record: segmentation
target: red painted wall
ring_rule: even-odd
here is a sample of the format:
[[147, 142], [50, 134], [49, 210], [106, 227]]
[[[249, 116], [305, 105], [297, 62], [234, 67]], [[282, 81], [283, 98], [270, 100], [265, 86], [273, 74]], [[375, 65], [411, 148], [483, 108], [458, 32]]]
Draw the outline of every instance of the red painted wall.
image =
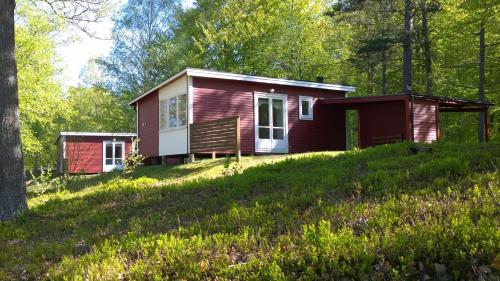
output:
[[438, 139], [437, 107], [438, 106], [436, 102], [432, 101], [415, 100], [413, 104], [413, 125], [414, 141], [421, 142], [425, 142], [429, 143]]
[[367, 104], [361, 105], [356, 109], [359, 109], [359, 144], [362, 149], [374, 145], [372, 141], [372, 137], [380, 137], [398, 135], [402, 135], [404, 139], [409, 139], [407, 128], [408, 124], [406, 120], [406, 109], [407, 101], [388, 101], [386, 102], [369, 103]]
[[148, 95], [142, 99], [137, 102], [139, 110], [138, 117], [138, 125], [139, 151], [143, 156], [147, 157], [151, 157], [158, 156], [159, 152], [159, 106], [158, 90]]
[[84, 136], [79, 136], [75, 137], [71, 136], [66, 136], [66, 156], [68, 168], [68, 173], [74, 174], [75, 173], [84, 173], [86, 174], [101, 173], [103, 168], [103, 141], [116, 139], [118, 141], [125, 141], [125, 155], [129, 155], [131, 144], [131, 138], [119, 137], [106, 137]]
[[241, 134], [241, 145], [242, 153], [251, 154], [255, 153], [254, 112], [253, 91], [268, 92], [272, 87], [277, 94], [288, 94], [288, 111], [289, 149], [290, 153], [325, 150], [339, 150], [345, 148], [345, 116], [343, 111], [336, 111], [315, 105], [314, 110], [314, 120], [298, 120], [298, 96], [301, 95], [319, 98], [344, 97], [344, 92], [264, 84], [251, 82], [193, 77], [193, 122], [207, 121], [234, 116], [240, 116]]

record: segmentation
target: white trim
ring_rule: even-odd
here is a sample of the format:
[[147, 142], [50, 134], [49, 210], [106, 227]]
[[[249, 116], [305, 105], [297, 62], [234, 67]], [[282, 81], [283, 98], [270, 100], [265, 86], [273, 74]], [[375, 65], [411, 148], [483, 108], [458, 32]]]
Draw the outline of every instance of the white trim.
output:
[[186, 69], [176, 74], [158, 85], [149, 90], [143, 94], [139, 96], [130, 102], [129, 101], [129, 105], [131, 105], [133, 104], [144, 97], [145, 96], [160, 88], [161, 88], [166, 85], [187, 73], [188, 69]]
[[187, 93], [188, 95], [188, 124], [192, 124], [193, 122], [193, 102], [194, 98], [193, 94], [193, 80], [191, 76], [189, 76], [188, 79]]
[[241, 81], [246, 81], [260, 83], [291, 86], [301, 87], [322, 89], [343, 91], [348, 92], [354, 92], [357, 88], [350, 86], [345, 86], [341, 85], [311, 82], [285, 79], [279, 78], [272, 78], [260, 76], [255, 76], [239, 74], [231, 73], [227, 72], [213, 71], [202, 69], [188, 68], [186, 73], [190, 76], [223, 79]]
[[233, 73], [192, 68], [187, 68], [156, 86], [136, 98], [128, 103], [131, 105], [156, 90], [163, 87], [173, 81], [184, 75], [191, 77], [199, 77], [221, 79], [240, 81], [244, 81], [268, 84], [300, 87], [340, 91], [347, 92], [355, 92], [357, 87], [332, 84], [310, 82], [294, 80], [290, 80], [279, 78], [271, 78], [267, 77], [238, 74]]
[[165, 129], [160, 129], [159, 131], [160, 133], [165, 132], [167, 132], [179, 130], [186, 129], [187, 125], [183, 125], [183, 126], [174, 127]]
[[[102, 157], [103, 159], [102, 172], [109, 172], [114, 170], [118, 168], [115, 167], [110, 170], [106, 170], [105, 167], [108, 166], [118, 166], [114, 164], [115, 158], [115, 149], [114, 149], [116, 144], [121, 144], [122, 148], [122, 153], [121, 158], [122, 162], [121, 169], [123, 169], [123, 167], [125, 159], [125, 142], [123, 141], [113, 141], [105, 140], [102, 142], [103, 152]], [[106, 165], [106, 153], [105, 155], [106, 149], [106, 144], [111, 142], [112, 146], [112, 156], [113, 164], [111, 165]]]
[[[258, 92], [254, 92], [253, 97], [254, 101], [254, 134], [255, 152], [262, 153], [289, 153], [288, 127], [288, 119], [289, 115], [288, 108], [288, 95], [284, 94], [279, 94]], [[271, 149], [259, 149], [258, 146], [259, 139], [258, 138], [258, 98], [274, 98], [283, 100], [284, 123], [283, 125], [284, 135], [282, 141], [286, 144], [286, 148], [280, 149], [272, 148], [273, 142], [272, 144], [273, 139], [270, 137], [271, 144]], [[272, 120], [270, 120], [270, 136], [273, 134], [271, 130]]]
[[96, 132], [60, 132], [60, 136], [93, 136], [120, 137], [134, 137], [138, 134], [134, 133], [114, 133]]
[[193, 93], [194, 95], [193, 88], [193, 80], [191, 76], [188, 76], [187, 83], [187, 93], [188, 97], [187, 104], [188, 123], [187, 130], [187, 145], [188, 155], [190, 152], [190, 124], [193, 124], [194, 115], [193, 111], [194, 99]]
[[[159, 127], [158, 128], [159, 132], [164, 132], [177, 130], [186, 128], [189, 122], [188, 121], [189, 116], [188, 113], [188, 106], [189, 100], [186, 92], [181, 92], [181, 93], [165, 96], [163, 98], [159, 98], [159, 108], [158, 123]], [[183, 95], [186, 95], [186, 122], [187, 124], [173, 127], [170, 127], [169, 110], [169, 101], [172, 97], [176, 99], [176, 119], [178, 123], [179, 121], [179, 97]], [[166, 113], [165, 113], [167, 118], [166, 121], [166, 127], [164, 128], [161, 127], [161, 104], [162, 102], [166, 102]]]
[[139, 101], [137, 101], [136, 108], [136, 136], [138, 136], [139, 132]]
[[[314, 109], [314, 98], [310, 96], [298, 96], [299, 106], [299, 120], [313, 120], [314, 118], [313, 107]], [[309, 109], [308, 107], [309, 113], [308, 115], [303, 115], [302, 112], [302, 101], [307, 101], [309, 104]]]
[[63, 144], [63, 160], [66, 159], [66, 138], [63, 134], [62, 138], [63, 142], [62, 140]]

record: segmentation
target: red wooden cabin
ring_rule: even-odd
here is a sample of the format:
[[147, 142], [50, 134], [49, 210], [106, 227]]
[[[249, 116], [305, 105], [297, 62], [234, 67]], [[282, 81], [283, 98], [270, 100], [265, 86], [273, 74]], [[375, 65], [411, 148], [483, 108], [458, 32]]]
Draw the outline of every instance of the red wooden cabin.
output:
[[[346, 95], [355, 91], [355, 87], [329, 84], [262, 77], [199, 69], [187, 68], [130, 102], [137, 114], [137, 135], [140, 140], [139, 152], [148, 158], [147, 163], [179, 163], [185, 156], [211, 150], [215, 153], [225, 153], [230, 144], [243, 154], [288, 153], [346, 149], [346, 110], [359, 110], [359, 145], [363, 147], [402, 140], [429, 141], [439, 140], [439, 112], [445, 110], [460, 110], [485, 111], [490, 104], [471, 101], [410, 95], [398, 95], [379, 97], [351, 98]], [[234, 131], [231, 124], [237, 124]], [[235, 141], [228, 140], [234, 136]], [[234, 123], [230, 118], [236, 118]]]
[[55, 143], [58, 147], [58, 155], [57, 168], [59, 173], [80, 174], [93, 174], [123, 169], [123, 164], [126, 157], [130, 153], [132, 142], [132, 138], [137, 135], [134, 133], [110, 133], [88, 132], [61, 132]]

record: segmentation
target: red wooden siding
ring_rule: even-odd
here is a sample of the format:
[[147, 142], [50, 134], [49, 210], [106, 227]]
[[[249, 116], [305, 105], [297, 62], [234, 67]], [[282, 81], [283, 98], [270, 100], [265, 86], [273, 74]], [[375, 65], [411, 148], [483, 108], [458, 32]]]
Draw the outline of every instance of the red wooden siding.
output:
[[312, 151], [345, 149], [345, 116], [343, 111], [334, 111], [314, 106], [314, 120], [298, 120], [298, 95], [317, 97], [318, 98], [344, 97], [344, 92], [276, 85], [270, 85], [251, 82], [193, 77], [193, 122], [209, 121], [234, 116], [240, 116], [241, 134], [241, 147], [242, 153], [251, 154], [255, 153], [254, 111], [253, 92], [269, 92], [271, 88], [278, 94], [288, 94], [288, 109], [289, 153]]
[[138, 101], [138, 125], [139, 151], [143, 156], [148, 157], [153, 157], [159, 155], [159, 105], [158, 90]]
[[438, 136], [437, 103], [432, 101], [415, 100], [413, 103], [413, 127], [414, 141], [421, 142], [425, 142], [429, 143], [433, 141], [438, 140]]
[[103, 141], [116, 139], [118, 141], [125, 141], [125, 157], [129, 154], [131, 146], [131, 138], [121, 137], [107, 137], [85, 136], [68, 136], [66, 139], [66, 156], [68, 168], [68, 173], [72, 174], [77, 173], [83, 173], [87, 174], [100, 173], [103, 171]]
[[357, 109], [359, 109], [359, 137], [360, 141], [359, 144], [362, 149], [374, 145], [373, 140], [374, 137], [400, 136], [404, 139], [409, 139], [407, 129], [408, 125], [406, 121], [406, 108], [407, 102], [403, 100], [399, 101], [391, 101], [360, 105]]

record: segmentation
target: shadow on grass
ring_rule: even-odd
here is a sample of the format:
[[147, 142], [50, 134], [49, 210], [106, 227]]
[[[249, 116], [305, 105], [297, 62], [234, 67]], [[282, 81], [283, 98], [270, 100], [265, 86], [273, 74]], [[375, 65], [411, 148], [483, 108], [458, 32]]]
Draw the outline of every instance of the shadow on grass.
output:
[[[204, 179], [172, 185], [156, 187], [146, 186], [139, 180], [144, 177], [155, 179], [173, 178], [200, 173], [220, 164], [223, 159], [182, 168], [161, 166], [153, 167], [142, 167], [122, 180], [111, 181], [120, 177], [116, 174], [107, 174], [86, 179], [74, 183], [70, 190], [82, 190], [89, 185], [106, 184], [108, 188], [70, 199], [53, 198], [31, 210], [15, 222], [0, 225], [0, 242], [6, 246], [12, 239], [22, 239], [23, 243], [8, 249], [14, 252], [25, 253], [30, 262], [42, 261], [57, 262], [65, 255], [71, 255], [75, 243], [81, 239], [92, 245], [97, 245], [110, 238], [131, 232], [142, 234], [175, 233], [182, 236], [189, 236], [197, 234], [236, 233], [246, 227], [257, 229], [262, 233], [272, 236], [288, 232], [300, 232], [301, 226], [306, 222], [314, 221], [325, 216], [321, 205], [336, 205], [354, 200], [363, 201], [383, 198], [388, 195], [417, 192], [435, 184], [437, 178], [443, 180], [445, 184], [435, 187], [445, 189], [455, 176], [463, 177], [461, 167], [442, 171], [449, 174], [426, 177], [426, 169], [444, 168], [438, 165], [426, 167], [430, 162], [455, 157], [464, 162], [467, 169], [485, 172], [494, 170], [496, 166], [486, 163], [493, 160], [496, 164], [500, 156], [500, 151], [493, 145], [471, 149], [460, 155], [454, 155], [455, 151], [444, 146], [433, 146], [433, 154], [412, 154], [410, 150], [411, 144], [405, 143], [333, 156], [320, 155], [288, 160], [247, 169], [241, 174], [215, 179]], [[342, 213], [343, 217], [330, 214], [330, 220], [347, 221], [356, 219], [357, 213]], [[471, 161], [479, 151], [491, 158], [481, 162]], [[45, 251], [54, 246], [58, 251]], [[417, 185], [414, 177], [421, 177]], [[418, 169], [423, 170], [418, 174], [412, 173]]]

